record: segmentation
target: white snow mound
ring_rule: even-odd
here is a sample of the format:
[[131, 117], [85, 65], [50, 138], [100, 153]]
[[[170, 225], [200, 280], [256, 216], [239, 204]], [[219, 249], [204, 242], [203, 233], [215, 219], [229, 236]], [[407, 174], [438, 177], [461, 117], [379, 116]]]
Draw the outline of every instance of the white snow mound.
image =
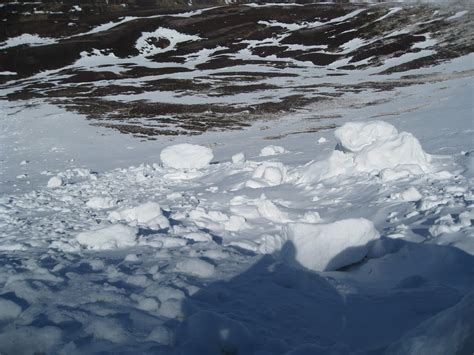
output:
[[399, 167], [409, 171], [414, 174], [419, 174], [429, 170], [430, 160], [430, 156], [424, 152], [418, 140], [411, 133], [403, 132], [384, 141], [378, 141], [366, 147], [356, 154], [354, 161], [356, 165], [356, 169], [360, 171], [379, 171], [383, 169]]
[[160, 158], [162, 162], [166, 167], [176, 169], [201, 169], [207, 167], [213, 158], [213, 154], [211, 149], [203, 146], [184, 143], [182, 144], [178, 144], [166, 147], [161, 151]]
[[354, 122], [346, 123], [335, 131], [335, 135], [340, 150], [335, 150], [327, 159], [309, 164], [300, 171], [297, 182], [304, 184], [318, 182], [322, 180], [345, 174], [350, 174], [356, 172], [362, 172], [380, 174], [383, 180], [393, 180], [411, 175], [420, 175], [431, 170], [431, 157], [423, 151], [420, 143], [412, 134], [405, 132], [398, 133], [395, 127], [383, 121], [375, 121], [371, 122]]
[[141, 205], [131, 208], [114, 211], [109, 214], [108, 219], [113, 222], [120, 221], [126, 221], [129, 225], [136, 226], [143, 226], [155, 229], [164, 229], [170, 226], [168, 219], [162, 214], [161, 208], [159, 204], [155, 202], [148, 202]]
[[308, 269], [315, 271], [329, 271], [336, 270], [355, 263], [363, 259], [367, 254], [369, 250], [369, 242], [379, 238], [379, 234], [370, 220], [362, 219], [350, 219], [342, 220], [327, 224], [291, 223], [285, 228], [287, 243], [282, 250], [282, 256], [288, 263], [300, 265]]
[[359, 152], [364, 148], [378, 141], [385, 141], [397, 135], [398, 133], [397, 129], [393, 126], [383, 121], [373, 121], [371, 122], [351, 122], [347, 123], [335, 130], [334, 134], [337, 142], [344, 151], [353, 152]]
[[99, 229], [80, 233], [76, 236], [76, 240], [85, 248], [95, 250], [106, 250], [130, 247], [136, 245], [136, 229], [128, 226], [118, 224]]

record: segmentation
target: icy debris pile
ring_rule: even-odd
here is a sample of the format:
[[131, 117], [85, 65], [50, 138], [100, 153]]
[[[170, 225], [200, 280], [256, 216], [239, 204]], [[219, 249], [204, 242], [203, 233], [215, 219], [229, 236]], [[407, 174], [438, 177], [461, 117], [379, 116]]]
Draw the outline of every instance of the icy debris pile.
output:
[[161, 151], [160, 158], [165, 167], [176, 169], [182, 169], [196, 170], [206, 168], [214, 157], [211, 149], [203, 146], [184, 143], [170, 146], [167, 147]]
[[282, 255], [284, 259], [290, 263], [302, 266], [313, 271], [329, 271], [336, 270], [355, 263], [363, 259], [367, 254], [369, 250], [371, 242], [379, 238], [379, 234], [375, 228], [372, 222], [365, 219], [346, 219], [327, 224], [293, 223], [288, 224], [285, 229], [287, 241], [282, 250]]
[[349, 174], [355, 172], [364, 172], [384, 176], [388, 179], [410, 175], [423, 174], [430, 171], [431, 156], [423, 151], [420, 143], [412, 134], [405, 132], [398, 132], [396, 128], [384, 121], [374, 121], [370, 122], [349, 122], [335, 130], [335, 137], [338, 143], [337, 148], [326, 160], [313, 163], [303, 169], [300, 178], [301, 183], [315, 182], [343, 174]]

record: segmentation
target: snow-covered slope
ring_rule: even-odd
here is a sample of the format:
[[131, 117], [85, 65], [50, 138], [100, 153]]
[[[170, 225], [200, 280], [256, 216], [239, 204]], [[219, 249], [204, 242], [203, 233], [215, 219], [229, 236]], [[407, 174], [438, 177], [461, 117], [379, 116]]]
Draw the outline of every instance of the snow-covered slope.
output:
[[[63, 90], [70, 73], [52, 71], [10, 81], [2, 87], [3, 93], [14, 95], [1, 100], [0, 150], [0, 354], [156, 353], [161, 354], [427, 354], [472, 354], [474, 347], [472, 324], [474, 281], [474, 178], [472, 53], [461, 53], [433, 65], [380, 76], [378, 65], [333, 71], [345, 76], [331, 76], [331, 65], [264, 69], [261, 64], [242, 64], [245, 70], [278, 76], [262, 78], [278, 88], [260, 96], [254, 91], [243, 97], [230, 92], [219, 104], [230, 107], [249, 100], [252, 105], [272, 94], [272, 99], [291, 82], [308, 97], [319, 95], [320, 86], [331, 92], [341, 91], [330, 100], [320, 100], [291, 112], [260, 117], [244, 130], [207, 131], [200, 135], [157, 136], [145, 141], [88, 123], [83, 115], [63, 106], [68, 97], [79, 106], [88, 102], [66, 92], [56, 96], [39, 97], [41, 85], [30, 98], [15, 96], [25, 88], [50, 82]], [[363, 8], [310, 22], [285, 20], [284, 33], [316, 28], [353, 20], [370, 9]], [[96, 54], [82, 58], [94, 71], [116, 54]], [[193, 99], [212, 102], [211, 92], [188, 92], [177, 101], [187, 106]], [[84, 88], [111, 88], [123, 79], [85, 81]], [[377, 18], [406, 12], [391, 6], [376, 10]], [[379, 55], [383, 66], [408, 54]], [[184, 94], [174, 81], [166, 98]], [[121, 93], [123, 102], [148, 92]], [[226, 69], [200, 70], [209, 79]], [[350, 53], [361, 41], [353, 40], [341, 50]], [[184, 44], [175, 33], [171, 32], [177, 49]], [[200, 13], [173, 18], [186, 22]], [[277, 27], [269, 17], [263, 28]], [[198, 50], [193, 61], [208, 55]], [[189, 31], [188, 36], [208, 37]], [[143, 76], [134, 83], [142, 88]], [[298, 75], [283, 77], [297, 69]], [[457, 44], [468, 39], [460, 35]], [[138, 61], [141, 54], [126, 61]]]

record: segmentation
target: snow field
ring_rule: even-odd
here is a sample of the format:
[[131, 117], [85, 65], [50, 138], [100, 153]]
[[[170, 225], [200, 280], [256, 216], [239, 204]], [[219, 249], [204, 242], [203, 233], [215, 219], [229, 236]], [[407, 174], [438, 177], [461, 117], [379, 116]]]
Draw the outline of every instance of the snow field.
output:
[[[192, 354], [220, 352], [266, 353], [281, 354], [313, 351], [367, 351], [401, 341], [402, 349], [415, 349], [421, 332], [402, 338], [406, 331], [459, 302], [474, 280], [472, 187], [462, 160], [434, 156], [429, 159], [424, 151], [392, 126], [378, 121], [359, 125], [360, 135], [351, 138], [346, 125], [336, 132], [339, 149], [327, 152], [318, 160], [312, 160], [319, 143], [311, 137], [303, 157], [291, 149], [284, 154], [260, 156], [261, 148], [228, 155], [212, 165], [213, 151], [199, 145], [173, 145], [163, 149], [160, 164], [142, 165], [95, 174], [86, 169], [66, 171], [57, 175], [62, 181], [60, 188], [45, 188], [21, 195], [0, 197], [1, 257], [16, 261], [1, 266], [0, 282], [5, 290], [0, 296], [1, 315], [0, 351], [19, 353], [32, 346], [40, 351], [58, 353], [153, 350]], [[463, 333], [449, 332], [440, 341], [464, 342]], [[370, 345], [360, 328], [376, 335]], [[400, 331], [395, 331], [382, 320], [390, 318]], [[34, 320], [43, 317], [48, 325], [40, 328]], [[372, 169], [359, 168], [361, 156]], [[64, 326], [68, 321], [75, 323], [75, 333]], [[394, 160], [376, 157], [390, 152]], [[363, 327], [355, 308], [364, 313]], [[332, 341], [337, 333], [340, 344]], [[302, 326], [293, 332], [293, 324]], [[26, 336], [33, 341], [20, 342]], [[463, 322], [459, 329], [469, 329]]]

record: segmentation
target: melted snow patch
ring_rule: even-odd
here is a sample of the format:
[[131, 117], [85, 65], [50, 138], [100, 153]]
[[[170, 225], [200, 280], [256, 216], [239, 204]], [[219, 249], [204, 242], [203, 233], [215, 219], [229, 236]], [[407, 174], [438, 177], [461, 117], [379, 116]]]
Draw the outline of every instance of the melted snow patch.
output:
[[314, 271], [327, 271], [336, 270], [355, 263], [363, 259], [367, 254], [369, 250], [369, 242], [379, 238], [379, 234], [371, 221], [364, 219], [346, 219], [327, 224], [293, 223], [289, 224], [285, 229], [286, 236], [289, 243], [285, 245], [282, 251], [282, 257], [290, 263], [295, 263]]
[[[137, 41], [135, 45], [138, 51], [142, 54], [149, 55], [153, 55], [164, 52], [168, 51], [173, 50], [178, 43], [190, 41], [196, 41], [201, 39], [199, 36], [184, 34], [172, 29], [161, 27], [152, 32], [143, 32], [141, 37]], [[159, 39], [163, 39], [169, 42], [167, 46], [163, 48], [157, 47], [153, 42]]]
[[30, 34], [26, 33], [19, 36], [12, 38], [10, 38], [6, 41], [0, 44], [0, 50], [21, 45], [36, 46], [51, 44], [56, 42], [54, 38], [41, 37], [35, 34]]
[[165, 167], [176, 169], [201, 169], [207, 167], [213, 158], [213, 154], [211, 149], [203, 146], [184, 143], [185, 144], [178, 144], [166, 147], [161, 151], [160, 158]]

